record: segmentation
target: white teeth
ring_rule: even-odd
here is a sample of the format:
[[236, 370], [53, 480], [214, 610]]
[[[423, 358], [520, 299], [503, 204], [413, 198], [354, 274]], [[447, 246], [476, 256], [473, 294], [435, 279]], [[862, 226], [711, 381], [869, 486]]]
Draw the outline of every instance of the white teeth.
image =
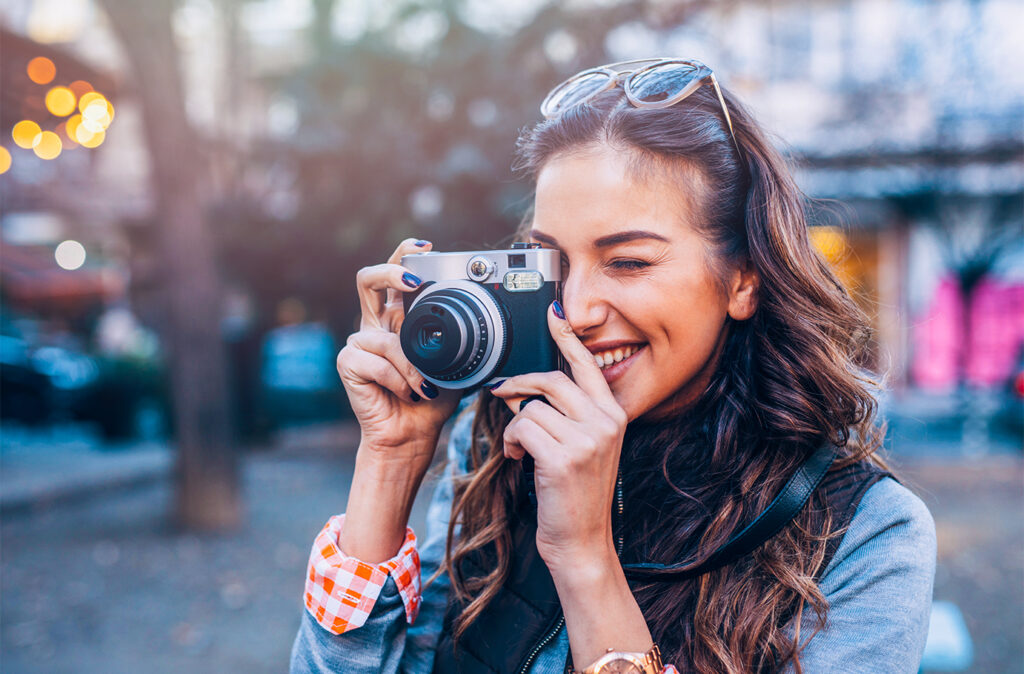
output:
[[628, 358], [639, 350], [637, 346], [630, 346], [604, 352], [598, 354], [594, 354], [595, 361], [599, 367], [604, 368], [615, 363], [620, 362]]

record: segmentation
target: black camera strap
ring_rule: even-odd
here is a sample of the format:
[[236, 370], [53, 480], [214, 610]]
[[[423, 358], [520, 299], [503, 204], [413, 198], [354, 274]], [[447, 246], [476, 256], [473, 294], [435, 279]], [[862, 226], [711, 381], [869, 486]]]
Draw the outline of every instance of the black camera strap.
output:
[[679, 581], [695, 577], [724, 566], [749, 553], [774, 536], [794, 518], [804, 506], [835, 460], [835, 447], [830, 443], [826, 443], [807, 458], [787, 482], [779, 493], [762, 513], [702, 562], [696, 565], [692, 562], [668, 565], [653, 563], [634, 563], [621, 565], [627, 577], [636, 579], [674, 581]]

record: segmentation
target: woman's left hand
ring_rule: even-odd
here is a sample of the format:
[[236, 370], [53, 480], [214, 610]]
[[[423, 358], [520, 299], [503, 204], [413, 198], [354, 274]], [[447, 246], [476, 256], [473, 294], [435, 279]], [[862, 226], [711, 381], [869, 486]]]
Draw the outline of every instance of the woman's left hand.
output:
[[[628, 417], [618, 404], [593, 356], [575, 335], [569, 322], [548, 308], [548, 321], [551, 334], [571, 369], [572, 378], [560, 371], [512, 376], [491, 391], [518, 412], [505, 429], [503, 439], [506, 458], [521, 459], [527, 452], [534, 458], [538, 516], [537, 547], [541, 556], [552, 571], [579, 565], [580, 560], [615, 559], [611, 514], [620, 453]], [[519, 399], [533, 395], [543, 395], [550, 404], [536, 403], [519, 408]]]

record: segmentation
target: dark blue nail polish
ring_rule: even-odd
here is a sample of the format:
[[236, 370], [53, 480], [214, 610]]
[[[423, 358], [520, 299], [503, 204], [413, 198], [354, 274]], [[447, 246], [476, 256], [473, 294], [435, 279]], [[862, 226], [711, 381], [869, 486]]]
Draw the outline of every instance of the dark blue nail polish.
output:
[[433, 399], [437, 397], [439, 393], [438, 389], [430, 382], [424, 381], [421, 385], [421, 389], [425, 396], [429, 399]]
[[506, 380], [503, 379], [493, 383], [487, 384], [487, 387], [492, 391], [496, 389], [502, 385]]
[[560, 319], [565, 319], [565, 315], [561, 305], [558, 300], [555, 300], [552, 305], [553, 310], [556, 316]]
[[414, 242], [414, 245], [418, 247], [424, 247], [430, 245], [430, 241], [422, 240], [422, 239]]
[[422, 282], [420, 278], [413, 274], [409, 272], [405, 272], [402, 277], [402, 281], [408, 286], [412, 288], [417, 288]]
[[417, 393], [413, 392], [411, 392], [410, 397], [413, 402], [418, 402], [422, 399], [421, 398]]

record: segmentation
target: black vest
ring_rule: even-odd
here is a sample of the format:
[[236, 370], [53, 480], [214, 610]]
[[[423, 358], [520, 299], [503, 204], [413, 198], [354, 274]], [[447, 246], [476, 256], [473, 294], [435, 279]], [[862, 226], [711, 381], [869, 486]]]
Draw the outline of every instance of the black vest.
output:
[[[455, 644], [451, 633], [454, 621], [465, 605], [450, 597], [441, 635], [435, 655], [434, 671], [440, 673], [458, 672], [468, 674], [488, 673], [513, 674], [528, 670], [537, 655], [565, 626], [553, 580], [535, 547], [536, 523], [527, 499], [519, 499], [525, 506], [515, 515], [510, 576], [495, 597]], [[874, 484], [890, 474], [868, 462], [864, 461], [828, 472], [818, 487], [833, 514], [833, 527], [842, 531], [849, 524], [864, 493]], [[493, 552], [484, 550], [466, 560], [462, 567], [464, 577], [483, 575], [494, 565]], [[837, 536], [828, 541], [824, 560], [820, 568], [824, 570], [838, 549], [842, 536]]]

